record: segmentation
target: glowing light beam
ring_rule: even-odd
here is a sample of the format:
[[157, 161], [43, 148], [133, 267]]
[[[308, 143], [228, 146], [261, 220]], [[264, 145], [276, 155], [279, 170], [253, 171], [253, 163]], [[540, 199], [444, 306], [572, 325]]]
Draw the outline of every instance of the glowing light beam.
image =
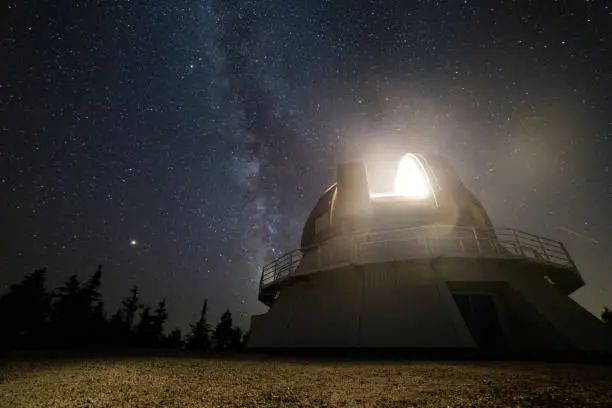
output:
[[417, 160], [412, 154], [406, 154], [399, 162], [397, 173], [395, 180], [395, 194], [400, 195], [417, 198], [426, 198], [430, 192], [429, 185]]

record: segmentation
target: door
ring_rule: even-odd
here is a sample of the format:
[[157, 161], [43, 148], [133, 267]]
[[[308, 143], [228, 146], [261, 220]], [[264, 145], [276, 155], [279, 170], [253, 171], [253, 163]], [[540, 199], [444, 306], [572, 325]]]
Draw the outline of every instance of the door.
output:
[[502, 349], [506, 348], [506, 343], [503, 330], [500, 323], [494, 300], [492, 295], [484, 294], [453, 294], [453, 297], [470, 332], [475, 342], [479, 348], [491, 350]]

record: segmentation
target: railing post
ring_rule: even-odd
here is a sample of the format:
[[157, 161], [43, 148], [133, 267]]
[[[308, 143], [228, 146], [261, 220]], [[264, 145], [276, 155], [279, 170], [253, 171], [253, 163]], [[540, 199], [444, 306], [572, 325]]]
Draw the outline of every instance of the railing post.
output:
[[517, 249], [519, 255], [523, 258], [525, 258], [518, 236], [515, 231], [516, 230], [511, 229], [513, 236]]
[[300, 263], [300, 252], [296, 251], [295, 250], [294, 255], [295, 259], [292, 267], [292, 276], [298, 268]]
[[498, 234], [496, 230], [492, 228], [490, 230], [491, 235], [492, 233], [491, 239], [492, 247], [495, 253], [499, 253], [500, 251], [500, 245], [498, 239]]
[[576, 269], [576, 266], [574, 262], [570, 256], [564, 244], [562, 243], [558, 243], [560, 244], [566, 257], [569, 265], [571, 265], [573, 269]]
[[540, 236], [538, 236], [538, 241], [540, 245], [540, 247], [542, 251], [543, 255], [547, 262], [551, 262], [549, 257], [547, 253], [543, 242]]
[[475, 241], [478, 252], [478, 253], [482, 253], [481, 247], [480, 244], [478, 237], [478, 235], [475, 227], [472, 227], [472, 231], [474, 236]]
[[259, 290], [259, 295], [261, 295], [261, 293], [263, 286], [264, 270], [265, 267], [262, 267], [261, 275], [260, 279]]
[[270, 274], [272, 277], [272, 282], [273, 282], [277, 279], [278, 259], [279, 258], [277, 258], [272, 265], [272, 269]]

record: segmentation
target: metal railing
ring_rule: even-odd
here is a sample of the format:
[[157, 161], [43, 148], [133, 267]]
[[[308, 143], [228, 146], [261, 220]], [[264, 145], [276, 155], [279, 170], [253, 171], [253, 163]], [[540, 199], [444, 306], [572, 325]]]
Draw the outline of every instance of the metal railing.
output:
[[306, 275], [320, 270], [331, 269], [344, 265], [415, 259], [440, 256], [511, 258], [526, 259], [537, 262], [575, 270], [576, 268], [564, 245], [560, 242], [513, 229], [481, 229], [466, 227], [433, 225], [429, 226], [362, 232], [338, 236], [311, 247], [291, 251], [263, 267], [260, 283], [260, 290], [272, 284], [297, 275]]

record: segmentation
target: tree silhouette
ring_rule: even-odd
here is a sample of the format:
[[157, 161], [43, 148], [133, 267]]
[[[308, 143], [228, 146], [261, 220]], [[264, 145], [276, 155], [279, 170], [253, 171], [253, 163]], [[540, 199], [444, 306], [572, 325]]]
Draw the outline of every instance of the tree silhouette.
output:
[[44, 339], [44, 333], [47, 327], [47, 320], [50, 309], [50, 299], [45, 289], [46, 275], [46, 269], [39, 269], [28, 275], [19, 283], [10, 286], [8, 293], [0, 297], [0, 345], [5, 347], [11, 345], [26, 348], [41, 346]]
[[96, 271], [88, 281], [84, 284], [82, 291], [83, 297], [83, 301], [88, 304], [93, 304], [101, 301], [101, 296], [98, 291], [101, 285], [102, 271], [102, 265], [98, 265], [98, 267]]
[[192, 350], [207, 351], [210, 347], [210, 337], [209, 339], [210, 326], [208, 325], [206, 316], [207, 312], [207, 299], [206, 299], [202, 308], [199, 320], [194, 324], [190, 324], [191, 332], [188, 338], [187, 344], [187, 348]]
[[160, 301], [156, 309], [152, 314], [149, 306], [145, 306], [141, 311], [139, 321], [135, 329], [136, 344], [140, 346], [148, 348], [159, 347], [163, 345], [164, 338], [163, 327], [168, 316], [166, 311], [165, 300]]
[[115, 347], [124, 347], [136, 345], [132, 343], [139, 341], [135, 337], [136, 328], [134, 326], [137, 312], [143, 308], [138, 298], [140, 293], [138, 288], [135, 284], [130, 290], [130, 295], [123, 299], [118, 309], [111, 317], [108, 322], [107, 334], [109, 344]]
[[230, 348], [232, 339], [234, 335], [233, 322], [231, 313], [228, 308], [222, 315], [212, 334], [212, 339], [214, 343], [214, 348], [217, 350], [221, 350], [225, 349]]
[[123, 317], [123, 312], [121, 306], [111, 317], [108, 322], [108, 333], [107, 331], [108, 341], [110, 346], [125, 346], [127, 345], [130, 332], [129, 331]]
[[56, 346], [65, 347], [87, 346], [97, 344], [103, 341], [103, 335], [106, 329], [106, 320], [99, 291], [102, 275], [102, 265], [99, 265], [94, 274], [82, 285], [76, 275], [72, 275], [63, 285], [58, 288], [53, 296], [54, 300], [51, 317], [52, 337]]
[[87, 344], [99, 344], [105, 342], [107, 327], [106, 314], [105, 316], [104, 307], [99, 290], [101, 285], [102, 273], [102, 265], [98, 265], [96, 272], [92, 276], [83, 286], [81, 290], [81, 296], [82, 308], [87, 315], [85, 316], [86, 322], [84, 328], [86, 331], [85, 339]]
[[168, 317], [166, 306], [166, 302], [164, 298], [163, 300], [159, 302], [158, 306], [154, 313], [153, 318], [153, 331], [155, 338], [155, 343], [161, 343], [164, 337], [164, 325]]
[[177, 349], [181, 349], [183, 346], [182, 334], [180, 329], [177, 328], [173, 330], [165, 337], [164, 344], [165, 348]]
[[242, 348], [243, 346], [243, 333], [241, 328], [239, 327], [234, 327], [232, 330], [230, 338], [229, 348], [233, 349], [234, 350], [238, 350]]
[[108, 345], [110, 340], [109, 323], [107, 319], [105, 310], [104, 309], [104, 302], [98, 301], [92, 311], [90, 319], [90, 323], [91, 343], [95, 345], [101, 346]]
[[74, 347], [82, 344], [84, 334], [81, 330], [86, 322], [87, 311], [83, 310], [82, 295], [79, 278], [75, 275], [71, 275], [64, 285], [59, 287], [53, 295], [56, 300], [54, 300], [51, 317], [51, 324], [53, 331], [52, 337], [55, 341], [55, 345], [61, 347]]
[[601, 318], [603, 322], [607, 324], [612, 326], [612, 310], [610, 309], [606, 306], [604, 306], [602, 311], [601, 314]]
[[123, 300], [122, 305], [122, 314], [123, 312], [122, 320], [127, 327], [128, 331], [133, 328], [134, 320], [136, 316], [137, 311], [142, 308], [142, 306], [139, 301], [138, 297], [140, 293], [138, 287], [136, 285], [131, 288], [130, 292], [131, 296]]
[[198, 321], [190, 325], [190, 332], [184, 341], [180, 330], [176, 329], [164, 336], [164, 329], [168, 316], [165, 299], [161, 300], [154, 310], [149, 306], [144, 307], [139, 300], [139, 290], [136, 285], [131, 288], [128, 296], [122, 300], [116, 312], [108, 320], [100, 291], [103, 274], [102, 264], [98, 266], [90, 278], [82, 282], [77, 275], [72, 275], [51, 293], [45, 290], [46, 270], [41, 268], [26, 276], [17, 284], [11, 285], [8, 292], [0, 296], [0, 347], [35, 348], [59, 347], [63, 348], [125, 346], [180, 348], [205, 351], [210, 349], [213, 340], [217, 350], [242, 348], [249, 333], [243, 335], [242, 330], [233, 326], [232, 317], [229, 309], [223, 314], [213, 333], [207, 321], [207, 299], [203, 304]]
[[138, 346], [147, 348], [155, 346], [155, 340], [154, 316], [150, 312], [150, 306], [145, 306], [142, 310], [140, 314], [140, 318], [138, 323], [135, 329], [135, 339]]

